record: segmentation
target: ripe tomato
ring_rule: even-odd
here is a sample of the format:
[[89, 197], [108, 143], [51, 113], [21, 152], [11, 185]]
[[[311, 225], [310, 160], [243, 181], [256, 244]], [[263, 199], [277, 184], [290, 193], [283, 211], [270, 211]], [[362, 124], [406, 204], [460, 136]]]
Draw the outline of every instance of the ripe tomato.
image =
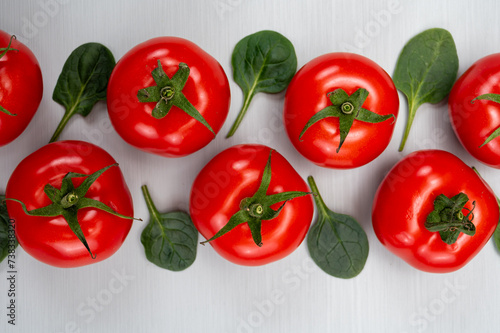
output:
[[[110, 77], [107, 93], [108, 112], [113, 126], [121, 137], [134, 147], [156, 154], [169, 157], [178, 157], [190, 154], [204, 147], [213, 139], [224, 123], [230, 106], [230, 93], [228, 79], [222, 67], [213, 57], [191, 42], [181, 38], [171, 37], [160, 37], [149, 40], [134, 47], [119, 60]], [[153, 116], [157, 102], [139, 102], [138, 91], [157, 84], [152, 75], [153, 70], [159, 68], [159, 61], [164, 72], [173, 81], [174, 74], [181, 72], [180, 64], [187, 64], [189, 76], [185, 78], [185, 87], [181, 85], [160, 94], [165, 101], [183, 95], [207, 122], [215, 133], [211, 132], [206, 126], [174, 105], [169, 111], [164, 109], [161, 120]]]
[[[286, 92], [284, 107], [284, 121], [286, 130], [290, 140], [297, 150], [305, 157], [319, 166], [334, 168], [353, 168], [361, 166], [371, 161], [381, 154], [390, 142], [399, 108], [399, 100], [396, 88], [389, 75], [379, 66], [371, 60], [359, 55], [347, 53], [332, 53], [323, 55], [312, 60], [302, 67], [293, 78]], [[370, 123], [359, 120], [356, 116], [343, 143], [339, 118], [330, 116], [319, 121], [310, 127], [300, 136], [309, 120], [322, 110], [333, 105], [328, 96], [338, 89], [344, 90], [346, 94], [352, 96], [360, 88], [366, 89], [368, 96], [355, 107], [364, 109], [381, 116], [394, 115], [389, 119], [381, 120], [377, 123]]]
[[[199, 173], [193, 184], [190, 199], [190, 213], [194, 224], [199, 231], [207, 240], [212, 237], [227, 224], [231, 217], [243, 208], [243, 199], [252, 197], [259, 189], [271, 148], [255, 144], [235, 146], [225, 150], [213, 158]], [[313, 205], [310, 195], [293, 198], [286, 202], [278, 216], [272, 219], [262, 221], [262, 246], [258, 246], [253, 240], [253, 236], [248, 223], [239, 224], [233, 230], [209, 242], [221, 256], [237, 264], [250, 266], [263, 265], [283, 258], [295, 250], [302, 242], [309, 228], [313, 215]], [[269, 196], [273, 194], [294, 191], [308, 192], [309, 190], [305, 182], [282, 155], [274, 151], [271, 155], [271, 179], [266, 194]], [[275, 210], [279, 209], [283, 202], [279, 202], [270, 207]]]
[[479, 60], [475, 63], [457, 80], [452, 89], [449, 96], [449, 114], [453, 128], [459, 140], [465, 149], [475, 158], [485, 164], [496, 168], [500, 168], [500, 139], [495, 139], [484, 145], [485, 140], [500, 126], [500, 104], [489, 100], [473, 100], [477, 97], [484, 94], [500, 94], [500, 87], [498, 83], [500, 80], [500, 53], [496, 53], [485, 57]]
[[[23, 44], [14, 38], [10, 46], [13, 50], [7, 51], [4, 55], [0, 57], [0, 146], [6, 145], [14, 140], [25, 130], [38, 108], [42, 98], [43, 88], [42, 73], [38, 62], [34, 54]], [[12, 36], [0, 30], [0, 55], [7, 48]], [[2, 112], [2, 108], [15, 115], [10, 115], [5, 112]]]
[[[23, 249], [38, 260], [57, 267], [77, 267], [104, 260], [116, 252], [124, 241], [131, 227], [131, 220], [118, 217], [104, 211], [93, 208], [82, 208], [78, 210], [77, 218], [87, 242], [95, 257], [93, 260], [85, 247], [69, 227], [68, 223], [62, 216], [48, 217], [28, 216], [23, 210], [20, 203], [8, 200], [7, 205], [10, 217], [15, 221], [16, 236]], [[101, 148], [86, 142], [74, 141], [59, 141], [45, 146], [25, 158], [16, 168], [9, 179], [6, 190], [6, 198], [21, 200], [29, 210], [44, 207], [53, 204], [43, 189], [48, 183], [58, 189], [61, 188], [62, 178], [69, 172], [89, 174], [115, 163], [114, 159]], [[85, 197], [100, 201], [118, 213], [129, 216], [133, 216], [133, 206], [131, 196], [119, 167], [112, 167], [101, 175], [90, 187]], [[73, 178], [74, 187], [80, 186], [85, 178]]]
[[[426, 150], [412, 153], [396, 164], [386, 176], [376, 192], [372, 210], [372, 219], [374, 230], [379, 240], [392, 252], [416, 268], [428, 272], [452, 272], [464, 266], [476, 255], [492, 236], [499, 219], [499, 208], [493, 191], [476, 172], [451, 153], [438, 150]], [[438, 225], [428, 222], [436, 216], [434, 212], [438, 206], [438, 196], [442, 194], [451, 199], [460, 193], [464, 193], [468, 198], [464, 205], [457, 205], [455, 210], [440, 210], [444, 220], [442, 229], [446, 236], [454, 233], [459, 236], [453, 244], [446, 243], [439, 232], [430, 231], [427, 227], [434, 227]], [[476, 233], [472, 236], [458, 232], [461, 228], [469, 226], [469, 221], [474, 224]], [[458, 223], [459, 216], [463, 218], [462, 223]]]

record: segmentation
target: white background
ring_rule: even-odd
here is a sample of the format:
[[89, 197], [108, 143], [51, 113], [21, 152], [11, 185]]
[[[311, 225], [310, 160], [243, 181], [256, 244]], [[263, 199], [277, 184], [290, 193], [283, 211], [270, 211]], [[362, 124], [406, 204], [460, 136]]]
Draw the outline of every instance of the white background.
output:
[[198, 171], [219, 151], [238, 143], [260, 143], [272, 146], [287, 158], [303, 177], [314, 175], [326, 203], [335, 211], [353, 215], [366, 230], [370, 244], [370, 253], [364, 270], [358, 277], [348, 280], [335, 279], [313, 266], [304, 243], [289, 258], [258, 268], [240, 267], [220, 258], [210, 246], [198, 246], [198, 256], [192, 267], [179, 273], [162, 270], [146, 260], [139, 236], [146, 223], [136, 222], [121, 249], [108, 260], [82, 268], [58, 269], [36, 261], [19, 248], [16, 254], [17, 271], [17, 318], [15, 328], [7, 324], [7, 269], [5, 263], [0, 264], [0, 332], [381, 332], [496, 332], [498, 324], [500, 256], [491, 242], [464, 268], [454, 273], [438, 275], [418, 271], [387, 251], [377, 240], [371, 224], [371, 205], [376, 188], [389, 168], [409, 152], [426, 148], [445, 149], [459, 156], [469, 165], [475, 165], [496, 192], [500, 193], [500, 171], [482, 165], [467, 154], [456, 139], [449, 122], [446, 103], [422, 106], [418, 111], [405, 151], [397, 152], [407, 115], [407, 103], [402, 94], [400, 114], [391, 143], [381, 156], [369, 165], [353, 170], [333, 170], [317, 167], [300, 156], [289, 142], [281, 122], [284, 94], [256, 96], [241, 126], [233, 138], [224, 139], [242, 103], [242, 93], [232, 79], [230, 57], [235, 44], [247, 35], [263, 29], [273, 29], [287, 36], [295, 46], [300, 67], [315, 57], [332, 51], [351, 51], [370, 57], [392, 75], [399, 51], [412, 36], [428, 28], [441, 27], [450, 30], [455, 40], [460, 61], [459, 76], [477, 59], [500, 50], [499, 1], [298, 1], [241, 0], [177, 1], [79, 1], [55, 0], [25, 1], [3, 0], [0, 5], [0, 29], [16, 35], [36, 54], [43, 70], [44, 94], [40, 109], [26, 131], [14, 142], [0, 149], [0, 193], [4, 190], [10, 174], [23, 158], [47, 142], [63, 114], [63, 108], [51, 100], [53, 89], [64, 62], [73, 49], [84, 43], [94, 41], [108, 46], [117, 60], [134, 45], [156, 36], [169, 35], [184, 37], [198, 44], [221, 63], [229, 78], [232, 95], [231, 109], [227, 121], [216, 139], [201, 151], [182, 159], [168, 159], [141, 152], [127, 145], [110, 126], [104, 103], [99, 103], [88, 118], [74, 116], [60, 138], [86, 140], [102, 146], [120, 163], [133, 196], [136, 216], [149, 219], [139, 186], [147, 183], [160, 211], [187, 210], [190, 187]]

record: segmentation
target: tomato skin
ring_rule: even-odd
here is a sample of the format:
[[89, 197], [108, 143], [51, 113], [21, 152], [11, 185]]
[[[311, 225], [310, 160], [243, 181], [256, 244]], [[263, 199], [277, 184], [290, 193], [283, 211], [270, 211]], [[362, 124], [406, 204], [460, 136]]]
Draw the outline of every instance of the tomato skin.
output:
[[[103, 211], [92, 208], [83, 208], [78, 211], [78, 220], [91, 250], [96, 257], [92, 259], [84, 246], [72, 231], [63, 217], [35, 217], [26, 215], [18, 202], [6, 201], [10, 217], [14, 220], [17, 239], [24, 250], [37, 259], [47, 264], [59, 267], [77, 267], [102, 261], [116, 252], [124, 241], [132, 225], [132, 220], [120, 218]], [[25, 158], [16, 168], [9, 179], [6, 190], [6, 197], [20, 200], [26, 204], [28, 210], [47, 206], [52, 203], [43, 190], [47, 182], [60, 189], [62, 178], [69, 172], [90, 174], [116, 162], [105, 150], [92, 144], [80, 141], [60, 141], [46, 145]], [[86, 197], [101, 201], [117, 212], [127, 216], [133, 216], [133, 206], [131, 196], [120, 169], [116, 165], [103, 173], [92, 185], [87, 193]], [[77, 178], [73, 180], [75, 187], [80, 185], [84, 178]]]
[[326, 94], [341, 87], [349, 96], [359, 88], [367, 89], [369, 94], [363, 105], [364, 108], [381, 115], [393, 114], [397, 119], [399, 107], [399, 99], [397, 91], [391, 78], [381, 67], [371, 60], [360, 55], [348, 53], [330, 53], [315, 58], [302, 67], [293, 78], [286, 92], [284, 107], [284, 122], [289, 139], [297, 150], [306, 158], [319, 166], [340, 169], [355, 168], [368, 163], [381, 154], [388, 145], [391, 139], [395, 124], [395, 120], [388, 120], [375, 124], [370, 124], [355, 120], [346, 139], [338, 153], [336, 151], [340, 142], [339, 119], [331, 117], [321, 120], [309, 128], [304, 134], [300, 142], [299, 135], [310, 118], [319, 111], [332, 104]]
[[[244, 198], [252, 196], [259, 187], [265, 165], [269, 156], [270, 148], [262, 145], [253, 144], [234, 146], [223, 151], [213, 158], [199, 173], [193, 184], [190, 197], [190, 213], [194, 224], [201, 234], [208, 239], [221, 229], [240, 208], [240, 203]], [[246, 223], [241, 224], [228, 233], [210, 242], [214, 249], [224, 258], [239, 265], [252, 266], [263, 265], [283, 258], [295, 250], [301, 243], [305, 237], [311, 223], [313, 215], [313, 205], [311, 196], [307, 195], [288, 201], [279, 215], [272, 220], [262, 221], [262, 247], [258, 247], [253, 241], [249, 227]], [[289, 191], [300, 191], [309, 192], [308, 186], [283, 156], [274, 150], [271, 159], [271, 182], [267, 192], [268, 195]], [[279, 202], [273, 209], [279, 208]]]
[[[495, 195], [489, 186], [472, 169], [451, 153], [439, 150], [424, 150], [409, 154], [392, 168], [377, 190], [372, 209], [372, 220], [375, 233], [382, 244], [413, 267], [428, 272], [442, 273], [455, 271], [467, 264], [483, 247], [493, 234], [499, 219], [499, 210]], [[476, 233], [473, 237], [461, 233], [455, 244], [448, 245], [441, 240], [439, 233], [428, 231], [424, 226], [427, 216], [434, 208], [434, 200], [441, 193], [450, 198], [462, 191], [470, 198], [464, 208], [472, 209], [472, 202], [475, 201], [474, 217], [473, 222], [476, 228]]]
[[160, 60], [164, 71], [171, 78], [177, 70], [180, 62], [186, 63], [190, 69], [190, 75], [182, 91], [185, 96], [207, 121], [216, 133], [220, 130], [227, 116], [230, 105], [230, 92], [228, 79], [222, 67], [214, 58], [190, 41], [175, 37], [158, 37], [139, 44], [126, 53], [118, 62], [110, 77], [107, 94], [108, 113], [114, 128], [123, 139], [136, 148], [163, 156], [170, 157], [179, 157], [188, 155], [202, 148], [214, 139], [214, 135], [202, 124], [181, 110], [174, 106], [164, 118], [158, 120], [150, 115], [156, 103], [140, 103], [137, 97], [137, 90], [155, 85], [151, 72], [158, 66], [157, 61]]
[[[35, 56], [29, 48], [14, 38], [10, 47], [19, 51], [10, 50], [0, 60], [0, 105], [17, 116], [10, 116], [0, 111], [0, 146], [3, 146], [15, 140], [27, 127], [39, 107], [43, 93], [43, 86], [42, 73], [38, 62]], [[10, 42], [11, 35], [1, 30], [0, 31], [0, 48], [6, 48]]]
[[474, 157], [481, 162], [489, 166], [496, 168], [500, 168], [500, 139], [494, 139], [484, 146], [479, 148], [493, 131], [500, 126], [500, 104], [486, 100], [476, 100], [472, 105], [471, 101], [480, 95], [489, 93], [500, 94], [500, 53], [485, 56], [476, 62], [457, 80], [452, 89], [449, 96], [448, 106], [449, 114], [454, 131], [464, 148]]

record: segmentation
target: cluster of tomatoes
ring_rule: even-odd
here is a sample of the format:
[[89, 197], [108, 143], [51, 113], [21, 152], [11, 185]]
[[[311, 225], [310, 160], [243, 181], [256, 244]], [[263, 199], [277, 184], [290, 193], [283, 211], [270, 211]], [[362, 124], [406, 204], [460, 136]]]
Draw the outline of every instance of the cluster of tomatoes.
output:
[[[168, 157], [186, 156], [206, 146], [221, 129], [230, 108], [230, 92], [227, 76], [218, 61], [194, 44], [181, 38], [161, 37], [137, 45], [119, 60], [110, 77], [107, 93], [108, 114], [115, 129], [126, 142], [142, 150]], [[374, 230], [381, 242], [412, 265], [425, 271], [448, 272], [462, 267], [483, 247], [495, 230], [500, 215], [494, 192], [474, 171], [450, 153], [433, 150], [413, 153], [404, 158], [387, 174], [376, 195], [373, 207]], [[391, 140], [399, 109], [399, 98], [391, 77], [376, 63], [357, 54], [330, 53], [311, 60], [298, 71], [288, 86], [284, 104], [284, 123], [288, 137], [300, 154], [317, 165], [332, 168], [355, 168], [371, 162], [385, 150]], [[105, 259], [118, 250], [131, 228], [131, 220], [83, 205], [78, 211], [79, 225], [96, 259], [90, 255], [64, 216], [34, 216], [33, 212], [49, 206], [59, 199], [51, 189], [62, 189], [68, 173], [80, 174], [73, 181], [75, 187], [86, 186], [84, 177], [116, 162], [107, 152], [92, 144], [79, 141], [59, 141], [43, 147], [24, 159], [13, 173], [6, 189], [7, 204], [10, 217], [16, 221], [16, 235], [21, 246], [37, 259], [56, 266], [67, 267], [78, 266]], [[190, 214], [194, 224], [206, 240], [216, 235], [238, 211], [247, 209], [251, 214], [266, 214], [258, 204], [247, 207], [242, 204], [262, 187], [266, 163], [270, 163], [270, 177], [266, 194], [269, 198], [284, 192], [309, 192], [306, 183], [286, 160], [276, 151], [270, 156], [271, 148], [259, 145], [239, 145], [223, 151], [204, 167], [193, 183], [190, 202]], [[500, 167], [500, 142], [493, 139], [481, 146], [500, 123], [500, 106], [493, 101], [483, 100], [472, 101], [476, 96], [499, 92], [500, 63], [497, 55], [480, 60], [458, 80], [450, 96], [449, 108], [453, 126], [464, 147], [479, 160], [493, 167]], [[311, 196], [302, 196], [271, 205], [272, 217], [259, 225], [263, 244], [256, 244], [254, 232], [246, 223], [239, 223], [228, 233], [211, 241], [212, 246], [224, 257], [239, 264], [260, 265], [283, 258], [300, 245], [309, 229], [314, 214]], [[37, 60], [28, 48], [7, 34], [0, 32], [0, 146], [8, 144], [23, 132], [36, 111], [42, 98], [42, 76]], [[120, 169], [116, 166], [103, 173], [87, 190], [86, 197], [99, 201], [122, 215], [133, 216], [132, 199]], [[209, 126], [169, 102], [181, 95], [196, 109]], [[160, 109], [159, 102], [171, 106], [161, 118], [152, 115]], [[189, 75], [182, 80], [182, 63], [189, 65]], [[466, 193], [468, 201], [458, 204], [459, 193]], [[151, 75], [160, 64], [165, 74]], [[24, 187], [16, 186], [21, 178]], [[158, 85], [156, 89], [142, 89]], [[396, 203], [407, 202], [407, 206]]]

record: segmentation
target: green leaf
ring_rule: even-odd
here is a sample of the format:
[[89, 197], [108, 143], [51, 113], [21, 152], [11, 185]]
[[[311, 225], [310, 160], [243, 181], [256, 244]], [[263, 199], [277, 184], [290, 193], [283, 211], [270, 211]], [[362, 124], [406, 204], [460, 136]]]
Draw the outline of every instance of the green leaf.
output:
[[9, 216], [7, 210], [5, 202], [5, 196], [0, 195], [0, 262], [4, 260], [8, 256], [9, 252], [12, 252], [18, 245], [17, 239], [16, 239], [13, 226], [11, 225], [11, 221]]
[[399, 151], [403, 150], [410, 131], [411, 126], [417, 110], [422, 104], [427, 103], [435, 104], [441, 101], [449, 94], [457, 76], [458, 68], [458, 57], [456, 47], [452, 35], [446, 30], [438, 28], [434, 28], [425, 31], [412, 38], [404, 47], [398, 59], [393, 77], [394, 82], [397, 88], [406, 95], [408, 100], [409, 112], [408, 120], [402, 142], [400, 146]]
[[149, 261], [160, 267], [173, 271], [181, 271], [192, 265], [196, 258], [198, 238], [198, 232], [188, 214], [180, 211], [165, 213], [159, 213], [152, 200], [146, 185], [143, 185], [142, 189], [150, 214], [150, 221], [141, 234], [141, 241], [144, 247], [146, 256]]
[[[497, 249], [500, 253], [500, 221], [499, 221], [492, 237], [493, 237], [494, 242]], [[500, 201], [498, 197], [496, 197], [497, 203], [500, 210]], [[476, 171], [477, 173], [477, 171], [474, 167], [474, 171]]]
[[365, 232], [358, 222], [352, 216], [335, 213], [328, 208], [323, 201], [312, 176], [308, 176], [308, 182], [313, 192], [318, 212], [318, 217], [316, 222], [312, 227], [307, 237], [308, 248], [313, 261], [325, 272], [335, 277], [347, 279], [355, 277], [361, 272], [365, 265], [368, 256], [369, 248], [367, 236]]
[[497, 226], [493, 235], [494, 242], [496, 247], [499, 252], [500, 250], [500, 220], [499, 223]]
[[242, 108], [239, 114], [227, 136], [228, 138], [234, 134], [242, 120], [255, 94], [260, 92], [269, 93], [277, 93], [283, 91], [287, 87], [294, 75], [297, 69], [297, 59], [294, 47], [288, 39], [279, 33], [274, 31], [264, 30], [247, 36], [238, 42], [233, 50], [232, 57], [233, 78], [243, 91], [244, 101]]
[[98, 43], [87, 43], [80, 46], [74, 50], [66, 61], [56, 84], [52, 97], [54, 101], [65, 107], [65, 114], [50, 141], [53, 142], [57, 140], [64, 127], [70, 118], [76, 114], [87, 116], [98, 101], [106, 99], [106, 91], [110, 75], [115, 65], [115, 60], [110, 50], [103, 45]]

